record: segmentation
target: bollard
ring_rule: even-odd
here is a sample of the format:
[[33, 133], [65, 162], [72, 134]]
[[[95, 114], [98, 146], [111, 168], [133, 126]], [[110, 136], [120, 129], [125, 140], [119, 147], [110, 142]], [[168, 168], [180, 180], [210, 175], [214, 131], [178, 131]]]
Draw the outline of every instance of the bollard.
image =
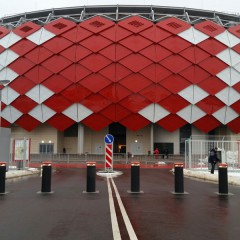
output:
[[0, 194], [6, 194], [5, 191], [5, 187], [6, 171], [6, 162], [0, 162]]
[[86, 192], [89, 193], [96, 193], [95, 186], [96, 188], [96, 162], [87, 162], [87, 181]]
[[138, 162], [132, 162], [131, 165], [131, 191], [127, 191], [130, 193], [143, 193], [143, 191], [140, 191], [140, 163]]
[[228, 195], [228, 169], [227, 169], [228, 167], [226, 163], [221, 163], [220, 165], [219, 163], [218, 169], [219, 173], [218, 174], [219, 188], [219, 192], [218, 194]]
[[51, 183], [52, 167], [52, 163], [50, 162], [43, 162], [42, 167], [42, 181], [41, 192], [44, 193], [52, 193], [51, 190]]
[[183, 167], [183, 163], [174, 163], [174, 167], [175, 183], [175, 190], [174, 194], [184, 194], [184, 184]]

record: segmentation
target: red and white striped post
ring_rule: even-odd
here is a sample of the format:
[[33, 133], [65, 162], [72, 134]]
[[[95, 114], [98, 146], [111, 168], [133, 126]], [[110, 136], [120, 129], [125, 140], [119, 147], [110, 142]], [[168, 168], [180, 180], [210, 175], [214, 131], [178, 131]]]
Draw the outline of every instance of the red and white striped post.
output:
[[108, 134], [107, 134], [104, 139], [105, 143], [105, 171], [108, 172], [112, 172], [113, 170], [113, 145], [114, 137], [112, 135]]

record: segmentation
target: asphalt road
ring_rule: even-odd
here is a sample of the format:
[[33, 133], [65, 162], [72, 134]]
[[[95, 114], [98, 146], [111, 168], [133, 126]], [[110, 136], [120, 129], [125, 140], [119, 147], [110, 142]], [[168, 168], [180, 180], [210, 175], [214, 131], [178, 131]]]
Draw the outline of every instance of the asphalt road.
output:
[[[123, 175], [113, 178], [110, 182], [119, 229], [122, 240], [135, 239], [129, 232], [130, 224], [138, 240], [190, 240], [194, 239], [201, 240], [230, 240], [240, 237], [240, 187], [229, 186], [229, 192], [235, 195], [223, 196], [217, 195], [218, 189], [217, 184], [184, 178], [185, 191], [189, 193], [185, 195], [174, 195], [170, 192], [174, 190], [174, 177], [167, 169], [141, 169], [140, 174], [141, 178], [140, 183], [142, 194], [131, 194], [126, 191], [130, 189], [130, 180], [131, 174], [130, 169], [122, 169]], [[90, 240], [109, 240], [114, 239], [110, 212], [108, 186], [106, 178], [96, 176], [96, 189], [101, 192], [97, 194], [83, 192], [86, 188], [86, 169], [59, 169], [52, 176], [52, 186], [53, 194], [38, 194], [41, 188], [41, 178], [37, 176], [26, 177], [18, 179], [7, 180], [6, 187], [8, 194], [0, 196], [0, 240], [17, 240], [21, 239], [28, 240], [46, 240], [50, 239], [59, 240], [73, 240], [77, 239]], [[126, 212], [125, 216], [118, 200], [113, 184], [115, 184]], [[126, 217], [131, 221], [125, 227]]]

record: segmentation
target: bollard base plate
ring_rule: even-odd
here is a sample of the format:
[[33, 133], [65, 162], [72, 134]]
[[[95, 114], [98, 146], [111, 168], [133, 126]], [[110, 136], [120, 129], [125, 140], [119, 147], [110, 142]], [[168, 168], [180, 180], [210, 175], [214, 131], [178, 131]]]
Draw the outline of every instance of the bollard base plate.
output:
[[235, 194], [232, 193], [222, 193], [216, 192], [214, 193], [220, 196], [230, 196]]
[[177, 195], [188, 195], [190, 193], [186, 192], [181, 192], [183, 193], [171, 191], [172, 194]]
[[3, 192], [5, 193], [0, 193], [0, 195], [5, 195], [9, 193], [10, 192]]
[[85, 194], [97, 194], [101, 192], [98, 190], [94, 192], [90, 192], [84, 191], [81, 193]]
[[38, 191], [37, 194], [41, 194], [46, 195], [53, 194], [54, 192], [55, 191], [47, 192]]
[[145, 192], [141, 190], [137, 192], [128, 190], [127, 193], [134, 194], [141, 194]]

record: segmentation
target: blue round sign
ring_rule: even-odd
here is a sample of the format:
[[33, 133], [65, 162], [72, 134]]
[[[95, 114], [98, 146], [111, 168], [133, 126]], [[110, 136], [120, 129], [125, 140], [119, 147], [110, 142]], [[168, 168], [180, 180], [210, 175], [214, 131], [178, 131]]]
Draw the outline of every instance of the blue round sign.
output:
[[114, 139], [114, 138], [111, 134], [107, 134], [104, 138], [104, 140], [106, 144], [110, 144], [113, 143]]

